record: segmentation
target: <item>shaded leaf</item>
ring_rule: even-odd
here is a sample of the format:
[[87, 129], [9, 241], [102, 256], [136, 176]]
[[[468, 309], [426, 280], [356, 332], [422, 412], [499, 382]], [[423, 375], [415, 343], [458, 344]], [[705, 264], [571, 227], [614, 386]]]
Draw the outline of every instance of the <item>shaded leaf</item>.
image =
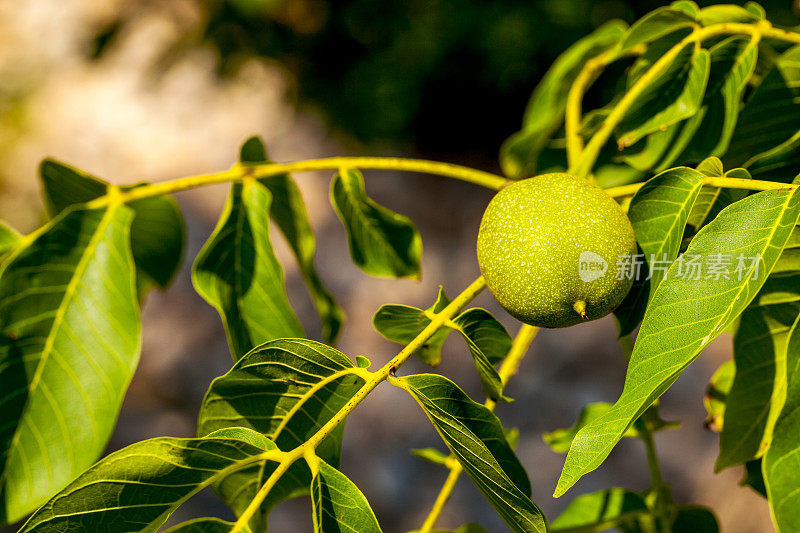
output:
[[123, 531], [155, 531], [187, 499], [223, 476], [247, 465], [269, 463], [269, 449], [258, 445], [266, 439], [258, 435], [244, 436], [240, 430], [235, 437], [220, 434], [204, 439], [182, 439], [163, 437], [136, 443], [106, 457], [76, 478], [34, 514], [19, 532], [60, 533], [67, 531], [84, 531], [116, 533]]
[[416, 399], [448, 447], [481, 492], [514, 532], [546, 532], [546, 522], [543, 515], [530, 499], [530, 482], [524, 469], [509, 445], [499, 421], [495, 415], [485, 407], [473, 401], [451, 381], [442, 376], [431, 374], [420, 374], [392, 380], [391, 383], [404, 389]]
[[512, 344], [512, 339], [505, 329], [488, 311], [478, 308], [473, 308], [462, 313], [453, 320], [466, 342], [482, 384], [483, 391], [486, 396], [494, 400], [509, 401], [502, 393], [503, 389], [503, 383], [494, 365], [505, 357]]
[[733, 359], [721, 364], [712, 376], [703, 399], [704, 406], [707, 412], [707, 416], [705, 422], [706, 427], [716, 432], [720, 432], [724, 426], [724, 416], [727, 399], [733, 382], [736, 368]]
[[[431, 321], [431, 314], [440, 312], [450, 302], [440, 286], [436, 302], [425, 311], [411, 306], [392, 304], [383, 305], [373, 316], [373, 325], [377, 332], [389, 340], [404, 345], [409, 344]], [[448, 335], [452, 330], [447, 327], [442, 327], [434, 333], [422, 347], [414, 352], [419, 359], [430, 366], [437, 366], [441, 359], [441, 348]]]
[[413, 223], [406, 217], [377, 204], [366, 195], [363, 178], [359, 171], [351, 169], [342, 169], [334, 178], [331, 185], [331, 201], [345, 228], [351, 256], [355, 264], [368, 274], [376, 276], [403, 277], [419, 277], [422, 248], [421, 238]]
[[[165, 531], [164, 533], [228, 533], [235, 524], [216, 518], [200, 518], [184, 522]], [[244, 533], [250, 533], [250, 529], [246, 529]]]
[[303, 330], [287, 298], [283, 271], [274, 254], [270, 241], [267, 215], [272, 199], [267, 188], [255, 181], [233, 184], [224, 209], [216, 228], [197, 256], [192, 271], [192, 280], [198, 293], [218, 311], [223, 322], [233, 359], [237, 360], [257, 345], [277, 338], [304, 337]]
[[797, 437], [800, 432], [800, 316], [792, 327], [788, 342], [786, 365], [787, 387], [786, 400], [775, 426], [772, 442], [763, 459], [763, 475], [774, 522], [779, 532], [792, 532], [800, 529], [800, 493], [797, 489], [800, 484], [800, 442]]
[[[325, 288], [314, 266], [314, 259], [316, 246], [314, 235], [300, 190], [289, 174], [280, 174], [260, 179], [260, 183], [269, 189], [272, 199], [270, 206], [270, 215], [288, 242], [298, 262], [299, 267], [320, 317], [322, 325], [322, 338], [329, 343], [334, 343], [340, 331], [344, 318], [344, 313], [330, 292]], [[243, 164], [261, 164], [270, 162], [262, 141], [257, 137], [252, 137], [242, 145], [240, 159]]]
[[718, 533], [720, 528], [717, 520], [712, 510], [705, 507], [692, 505], [677, 506], [677, 514], [672, 526], [672, 533]]
[[762, 497], [767, 498], [767, 493], [762, 470], [762, 458], [746, 462], [745, 465], [745, 473], [739, 484], [742, 486], [747, 486], [749, 487]]
[[102, 210], [70, 209], [58, 216], [40, 233], [6, 259], [0, 277], [0, 409], [0, 523], [17, 521], [98, 459], [110, 437], [125, 392], [138, 361], [140, 346], [140, 320], [135, 291], [134, 265], [128, 242], [133, 212], [125, 206], [112, 205]]
[[381, 531], [376, 518], [366, 499], [354, 483], [340, 472], [320, 459], [311, 484], [311, 498], [313, 510], [314, 529], [315, 533], [332, 533], [346, 530], [362, 533], [380, 533]]
[[551, 523], [551, 531], [555, 533], [561, 530], [577, 528], [583, 528], [587, 531], [600, 531], [618, 527], [634, 527], [638, 524], [637, 517], [648, 510], [647, 506], [641, 496], [635, 492], [620, 488], [613, 488], [576, 497], [558, 517]]
[[[677, 378], [680, 374], [725, 327], [740, 314], [755, 296], [773, 267], [800, 214], [800, 192], [781, 190], [755, 194], [724, 209], [716, 219], [701, 230], [689, 246], [682, 261], [675, 261], [656, 291], [646, 312], [630, 362], [623, 391], [619, 399], [607, 413], [578, 432], [569, 453], [556, 490], [556, 495], [561, 495], [582, 476], [598, 467], [628, 428]], [[678, 274], [694, 258], [702, 265], [712, 264], [722, 254], [732, 254], [758, 259], [728, 279], [705, 278], [707, 271], [696, 277]]]
[[[800, 73], [800, 46], [795, 46], [782, 54], [747, 100], [739, 115], [737, 126], [723, 160], [728, 167], [743, 166], [749, 168], [757, 163], [759, 159], [769, 156], [772, 150], [782, 151], [779, 147], [785, 143], [792, 144], [792, 139], [800, 130]], [[762, 172], [758, 174], [759, 179], [772, 179]], [[787, 176], [784, 172], [782, 181], [790, 181], [793, 174]], [[770, 165], [773, 172], [777, 162], [772, 161]], [[782, 156], [797, 155], [786, 151]]]
[[[715, 218], [723, 208], [747, 196], [748, 190], [722, 188], [704, 185], [700, 192], [687, 222], [692, 234], [696, 234], [703, 226]], [[723, 171], [721, 160], [714, 157], [706, 159], [697, 167], [698, 171], [709, 177], [727, 177], [741, 179], [752, 179], [746, 169], [733, 169], [727, 172]]]
[[449, 460], [449, 456], [434, 448], [425, 448], [423, 449], [412, 449], [411, 454], [418, 458], [431, 463], [446, 466]]
[[710, 58], [707, 49], [696, 49], [693, 43], [687, 43], [672, 63], [634, 102], [625, 114], [616, 131], [619, 147], [632, 145], [647, 135], [664, 129], [694, 115], [701, 105], [709, 75]]
[[725, 419], [720, 440], [720, 454], [715, 466], [716, 471], [760, 457], [771, 443], [774, 425], [784, 403], [786, 392], [786, 369], [788, 336], [795, 321], [800, 314], [800, 273], [793, 275], [770, 276], [756, 297], [742, 314], [734, 338], [734, 357], [736, 368], [735, 376], [726, 402]]
[[[131, 228], [131, 246], [137, 270], [161, 288], [166, 288], [174, 277], [182, 261], [185, 237], [184, 221], [177, 202], [169, 196], [160, 196], [133, 201], [128, 204], [133, 210], [135, 215]], [[59, 162], [45, 159], [40, 166], [40, 173], [47, 210], [52, 218], [71, 206], [88, 202], [106, 194], [109, 184], [104, 181]], [[129, 190], [143, 185], [139, 184], [122, 188], [122, 190]]]
[[563, 122], [568, 92], [587, 60], [604, 52], [619, 43], [627, 28], [625, 24], [619, 21], [612, 21], [605, 24], [586, 37], [578, 41], [558, 57], [533, 92], [524, 115], [522, 129], [505, 141], [501, 149], [500, 160], [504, 173], [512, 179], [522, 179], [534, 175], [539, 167], [537, 163], [539, 155]]

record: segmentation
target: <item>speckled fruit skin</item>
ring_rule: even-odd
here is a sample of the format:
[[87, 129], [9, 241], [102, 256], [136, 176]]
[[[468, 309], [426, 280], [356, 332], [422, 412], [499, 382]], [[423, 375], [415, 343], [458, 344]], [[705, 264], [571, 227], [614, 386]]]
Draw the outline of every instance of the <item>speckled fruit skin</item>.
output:
[[[605, 316], [621, 303], [632, 285], [632, 279], [617, 279], [617, 264], [620, 256], [636, 254], [637, 248], [633, 229], [626, 215], [614, 200], [601, 189], [585, 180], [563, 173], [551, 173], [512, 183], [498, 192], [488, 206], [482, 218], [477, 241], [477, 254], [479, 265], [488, 287], [503, 308], [520, 321], [536, 326], [551, 328], [565, 327]], [[579, 263], [583, 252], [593, 252], [607, 262], [606, 274], [589, 282], [583, 280], [579, 271]], [[574, 308], [576, 301], [586, 303], [584, 319]], [[587, 254], [597, 265], [603, 264], [595, 255]], [[584, 270], [584, 278], [592, 277]]]

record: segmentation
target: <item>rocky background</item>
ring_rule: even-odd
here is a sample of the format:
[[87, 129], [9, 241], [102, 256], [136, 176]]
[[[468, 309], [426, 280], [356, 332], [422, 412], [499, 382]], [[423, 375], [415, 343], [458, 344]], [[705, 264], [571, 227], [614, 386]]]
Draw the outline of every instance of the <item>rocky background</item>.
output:
[[[233, 67], [207, 40], [193, 45], [186, 37], [207, 13], [196, 2], [95, 2], [88, 0], [0, 0], [0, 217], [24, 232], [33, 229], [45, 216], [38, 194], [37, 165], [44, 156], [54, 157], [116, 183], [164, 179], [225, 169], [235, 161], [239, 144], [252, 133], [262, 135], [275, 161], [350, 154], [420, 155], [496, 170], [497, 143], [517, 127], [527, 95], [543, 69], [567, 43], [544, 44], [527, 58], [536, 67], [511, 76], [509, 99], [496, 108], [480, 94], [458, 93], [465, 87], [451, 80], [451, 92], [467, 104], [461, 116], [435, 129], [431, 118], [391, 123], [376, 132], [354, 124], [344, 130], [335, 123], [337, 104], [298, 89], [305, 75], [278, 61], [256, 56], [238, 58]], [[454, 296], [478, 275], [474, 246], [480, 216], [491, 195], [486, 190], [442, 178], [367, 171], [367, 191], [377, 201], [413, 218], [424, 241], [422, 281], [373, 280], [351, 265], [343, 232], [327, 200], [329, 173], [297, 175], [318, 239], [317, 263], [322, 276], [347, 312], [348, 321], [338, 347], [350, 356], [365, 354], [378, 366], [400, 349], [373, 331], [370, 317], [384, 302], [429, 307], [440, 283]], [[213, 228], [226, 196], [226, 186], [215, 186], [178, 195], [187, 223], [188, 247], [182, 271], [169, 291], [151, 293], [143, 308], [144, 347], [140, 362], [108, 451], [154, 436], [194, 436], [196, 411], [210, 381], [232, 364], [218, 316], [193, 290], [189, 277], [190, 263]], [[626, 367], [611, 317], [564, 331], [542, 330], [507, 391], [517, 402], [497, 408], [503, 422], [521, 431], [518, 454], [533, 480], [535, 501], [552, 519], [567, 502], [550, 498], [563, 461], [542, 442], [542, 432], [570, 425], [585, 403], [614, 400], [621, 389]], [[348, 419], [341, 469], [362, 488], [387, 533], [418, 528], [446, 475], [441, 468], [419, 461], [408, 453], [409, 447], [443, 446], [419, 409], [403, 392], [388, 386], [378, 388]], [[736, 487], [743, 473], [737, 468], [713, 475], [719, 437], [703, 428], [702, 396], [711, 373], [730, 356], [731, 338], [723, 335], [681, 378], [663, 399], [663, 417], [683, 422], [680, 430], [660, 433], [656, 438], [665, 479], [673, 485], [677, 501], [712, 506], [728, 532], [772, 531], [766, 503], [749, 489]], [[627, 441], [618, 446], [603, 466], [573, 489], [574, 495], [615, 485], [644, 490], [649, 482], [643, 445]], [[449, 527], [477, 520], [491, 531], [505, 531], [505, 525], [464, 477], [438, 525]], [[276, 234], [274, 242], [285, 267], [289, 294], [311, 338], [319, 338], [314, 311], [285, 243]], [[478, 399], [480, 390], [466, 347], [455, 337], [446, 343], [440, 369]], [[300, 533], [312, 530], [307, 499], [283, 503], [272, 515], [271, 531]], [[174, 519], [230, 514], [209, 490], [184, 505]], [[602, 7], [601, 16], [632, 16], [634, 9], [621, 2], [583, 2]], [[485, 293], [475, 303], [491, 310], [514, 333], [519, 326]], [[466, 136], [490, 144], [479, 151], [455, 141]], [[391, 116], [390, 99], [370, 111], [376, 118]], [[575, 38], [597, 21], [590, 18], [570, 26]], [[537, 2], [551, 10], [556, 24], [565, 24], [556, 2]], [[436, 107], [424, 102], [415, 108], [416, 117]], [[294, 23], [300, 28], [314, 20], [300, 13]], [[412, 361], [402, 372], [424, 371], [421, 364]]]

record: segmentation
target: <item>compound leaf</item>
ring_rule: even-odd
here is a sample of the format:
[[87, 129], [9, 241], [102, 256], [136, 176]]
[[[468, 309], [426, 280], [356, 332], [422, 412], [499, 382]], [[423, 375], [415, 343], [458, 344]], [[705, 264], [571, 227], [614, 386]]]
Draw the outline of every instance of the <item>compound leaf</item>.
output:
[[274, 254], [270, 241], [267, 215], [272, 199], [268, 189], [256, 181], [233, 184], [218, 225], [198, 255], [192, 270], [192, 279], [197, 292], [219, 312], [224, 325], [233, 359], [237, 360], [257, 345], [277, 338], [292, 337], [303, 337], [303, 330], [287, 298], [283, 271]]
[[112, 432], [125, 391], [138, 361], [140, 346], [140, 321], [135, 288], [135, 270], [129, 244], [132, 210], [118, 204], [95, 210], [76, 208], [65, 211], [6, 259], [0, 276], [0, 419], [0, 522], [14, 522], [40, 505], [43, 501], [99, 458]]
[[419, 374], [391, 380], [391, 383], [407, 391], [420, 405], [448, 447], [481, 492], [514, 532], [545, 532], [547, 528], [545, 519], [541, 512], [530, 499], [530, 482], [525, 471], [510, 446], [497, 417], [485, 407], [473, 401], [450, 380], [442, 376], [431, 374]]
[[[584, 427], [575, 437], [556, 489], [556, 496], [563, 494], [582, 476], [598, 467], [630, 426], [677, 378], [680, 374], [725, 327], [738, 316], [756, 295], [775, 264], [800, 215], [800, 193], [796, 190], [778, 190], [755, 194], [726, 208], [694, 238], [681, 261], [674, 262], [649, 303], [631, 358], [622, 394], [613, 407], [596, 421]], [[726, 277], [714, 274], [712, 268], [725, 254], [749, 258], [749, 263]], [[691, 261], [707, 267], [706, 273], [687, 270]]]
[[343, 169], [334, 176], [331, 186], [331, 202], [335, 209], [345, 228], [351, 256], [355, 264], [372, 276], [405, 277], [419, 278], [422, 249], [422, 243], [418, 231], [409, 219], [377, 204], [366, 195], [363, 177], [359, 171], [352, 169]]
[[693, 10], [686, 2], [674, 2], [669, 6], [661, 7], [644, 16], [631, 26], [624, 38], [621, 45], [622, 51], [626, 51], [638, 45], [649, 43], [677, 30], [690, 27], [694, 24], [697, 13], [696, 6]]
[[[314, 266], [316, 243], [314, 235], [300, 190], [289, 174], [279, 174], [259, 179], [260, 183], [269, 189], [272, 199], [269, 208], [271, 217], [286, 239], [294, 254], [322, 323], [322, 337], [326, 343], [334, 343], [344, 321], [344, 313], [332, 295], [324, 286]], [[243, 165], [270, 163], [263, 142], [257, 137], [252, 137], [242, 145], [240, 159]]]

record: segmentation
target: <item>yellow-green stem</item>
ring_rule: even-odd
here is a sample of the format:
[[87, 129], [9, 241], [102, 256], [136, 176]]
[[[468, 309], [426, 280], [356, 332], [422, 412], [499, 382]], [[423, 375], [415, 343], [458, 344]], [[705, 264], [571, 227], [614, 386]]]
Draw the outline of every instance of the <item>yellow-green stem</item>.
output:
[[[799, 185], [780, 182], [776, 182], [760, 180], [751, 180], [738, 178], [720, 177], [708, 177], [703, 180], [703, 185], [722, 188], [740, 189], [761, 191], [772, 190], [780, 190], [784, 189], [789, 190], [796, 189]], [[624, 197], [633, 195], [646, 184], [642, 182], [604, 189], [609, 196], [615, 197]]]
[[[503, 384], [506, 385], [510, 379], [516, 372], [520, 363], [528, 348], [538, 332], [538, 328], [529, 325], [523, 324], [516, 336], [512, 345], [502, 363], [498, 373]], [[417, 533], [429, 533], [433, 530], [463, 471], [461, 464], [452, 460], [455, 456], [451, 455], [448, 462], [450, 472], [421, 528]], [[493, 399], [487, 399], [484, 404], [490, 411], [494, 410], [497, 404]]]
[[[453, 164], [424, 160], [388, 157], [333, 157], [285, 163], [239, 164], [226, 171], [181, 178], [164, 182], [150, 184], [120, 192], [120, 198], [125, 202], [177, 192], [211, 184], [240, 181], [246, 178], [262, 178], [286, 173], [325, 170], [338, 170], [342, 168], [351, 168], [416, 172], [442, 176], [460, 180], [492, 189], [498, 190], [509, 182], [505, 178], [491, 173]], [[92, 207], [101, 207], [109, 201], [106, 195], [88, 203]]]
[[424, 329], [392, 359], [375, 372], [370, 372], [365, 369], [354, 369], [354, 372], [359, 374], [364, 378], [365, 382], [352, 398], [306, 442], [294, 449], [284, 454], [276, 469], [269, 477], [248, 506], [239, 517], [230, 532], [239, 533], [245, 528], [258, 510], [271, 489], [294, 462], [303, 457], [309, 457], [313, 450], [344, 421], [346, 417], [377, 385], [386, 380], [388, 376], [401, 366], [439, 329], [485, 288], [485, 279], [481, 276], [476, 280], [440, 312], [436, 314]]
[[[573, 155], [568, 157], [571, 172], [582, 177], [588, 177], [602, 148], [610, 138], [614, 130], [620, 123], [635, 101], [647, 88], [675, 59], [686, 45], [693, 42], [697, 43], [720, 35], [733, 34], [751, 35], [754, 39], [767, 38], [777, 39], [800, 44], [800, 33], [774, 28], [765, 20], [756, 24], [732, 23], [723, 23], [696, 29], [659, 58], [636, 82], [611, 111], [598, 131], [592, 137], [585, 148], [581, 151], [581, 143], [577, 143], [574, 138], [567, 144], [568, 150], [572, 150]], [[581, 103], [583, 92], [577, 93], [569, 99], [570, 128], [573, 135], [580, 123], [580, 109], [574, 108]], [[591, 71], [586, 76], [590, 79], [602, 65], [593, 64], [585, 67]], [[585, 84], [579, 90], [584, 91], [589, 84]], [[576, 149], [579, 155], [575, 155]]]

